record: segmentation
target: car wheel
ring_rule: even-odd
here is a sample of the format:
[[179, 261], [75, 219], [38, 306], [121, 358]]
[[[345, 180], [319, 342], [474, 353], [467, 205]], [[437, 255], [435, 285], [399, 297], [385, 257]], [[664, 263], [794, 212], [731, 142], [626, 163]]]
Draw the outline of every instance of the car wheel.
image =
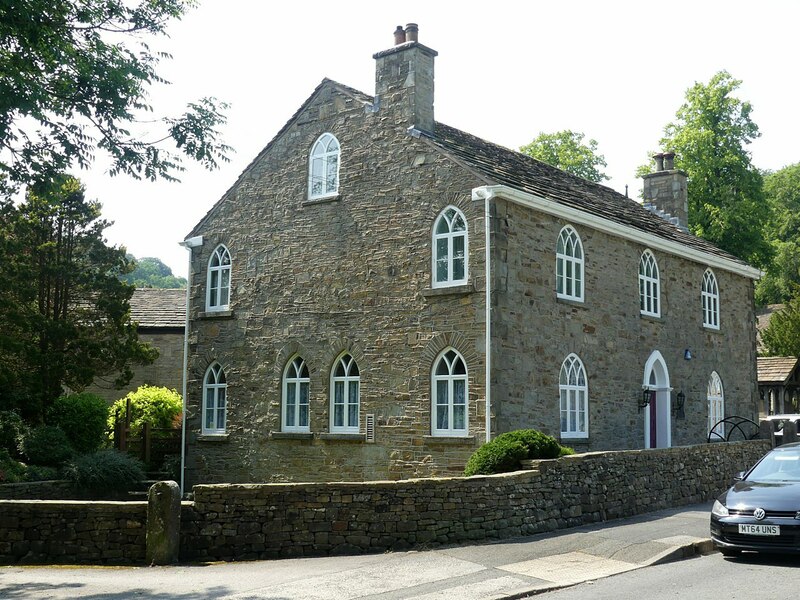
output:
[[720, 548], [720, 551], [723, 556], [730, 557], [737, 557], [741, 555], [741, 551], [739, 550], [727, 548]]

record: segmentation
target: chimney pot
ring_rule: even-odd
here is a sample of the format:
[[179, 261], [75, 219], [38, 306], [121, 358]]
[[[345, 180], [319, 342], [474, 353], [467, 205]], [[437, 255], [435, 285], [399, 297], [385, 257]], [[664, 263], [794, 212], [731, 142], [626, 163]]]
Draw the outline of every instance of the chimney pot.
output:
[[656, 170], [657, 172], [665, 170], [664, 169], [664, 154], [662, 153], [658, 153], [653, 156], [654, 159], [656, 163]]
[[406, 42], [406, 34], [404, 28], [399, 24], [394, 32], [394, 41], [395, 45], [399, 45]]
[[405, 35], [406, 41], [411, 42], [418, 42], [418, 25], [415, 23], [408, 23], [405, 30]]
[[673, 152], [663, 153], [664, 167], [665, 170], [674, 170], [674, 161], [675, 153]]

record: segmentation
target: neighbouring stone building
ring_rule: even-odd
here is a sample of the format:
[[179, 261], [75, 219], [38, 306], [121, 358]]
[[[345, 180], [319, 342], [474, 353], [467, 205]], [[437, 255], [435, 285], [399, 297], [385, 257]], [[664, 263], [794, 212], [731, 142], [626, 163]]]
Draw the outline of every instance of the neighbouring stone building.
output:
[[413, 24], [395, 31], [396, 46], [376, 54], [376, 93], [373, 97], [326, 78], [183, 242], [191, 250], [186, 482], [304, 481], [394, 479], [461, 472], [469, 455], [490, 435], [532, 426], [579, 450], [662, 447], [704, 442], [710, 427], [725, 415], [757, 416], [753, 282], [759, 271], [686, 231], [686, 174], [673, 168], [671, 155], [662, 155], [645, 188], [646, 205], [434, 120], [434, 51], [420, 43]]
[[160, 386], [182, 391], [183, 351], [186, 308], [186, 289], [170, 289], [136, 288], [130, 300], [131, 320], [137, 323], [137, 330], [140, 341], [146, 342], [159, 350], [159, 356], [151, 365], [133, 366], [134, 376], [130, 383], [123, 389], [115, 389], [113, 384], [116, 374], [97, 378], [86, 391], [99, 395], [111, 403], [121, 398], [142, 385]]

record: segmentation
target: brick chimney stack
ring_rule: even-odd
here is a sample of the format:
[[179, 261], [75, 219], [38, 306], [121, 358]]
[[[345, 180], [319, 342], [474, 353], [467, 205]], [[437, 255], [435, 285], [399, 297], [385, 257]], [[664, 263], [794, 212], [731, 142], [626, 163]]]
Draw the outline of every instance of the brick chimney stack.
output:
[[376, 62], [376, 72], [375, 105], [382, 111], [397, 113], [398, 123], [404, 126], [432, 132], [434, 127], [434, 59], [439, 53], [419, 43], [418, 38], [418, 24], [410, 23], [404, 28], [398, 25], [394, 32], [394, 47], [372, 55]]
[[643, 197], [645, 207], [651, 209], [674, 222], [681, 230], [688, 231], [688, 200], [687, 185], [688, 177], [685, 172], [674, 168], [675, 153], [670, 152], [653, 155], [656, 165], [655, 172], [643, 176]]

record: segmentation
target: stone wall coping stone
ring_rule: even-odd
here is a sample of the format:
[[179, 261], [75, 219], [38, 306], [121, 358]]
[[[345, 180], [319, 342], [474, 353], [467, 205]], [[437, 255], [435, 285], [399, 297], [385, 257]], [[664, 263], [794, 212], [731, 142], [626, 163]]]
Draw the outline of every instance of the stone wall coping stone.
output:
[[282, 440], [298, 440], [313, 439], [313, 432], [292, 432], [272, 431], [269, 435], [269, 439]]

